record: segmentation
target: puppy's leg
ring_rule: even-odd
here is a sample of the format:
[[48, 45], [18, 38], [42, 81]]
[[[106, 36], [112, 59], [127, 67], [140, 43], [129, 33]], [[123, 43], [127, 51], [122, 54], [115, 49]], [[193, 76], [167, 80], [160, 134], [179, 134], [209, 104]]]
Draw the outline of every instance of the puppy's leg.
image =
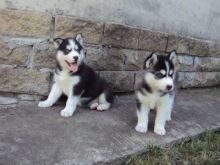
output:
[[136, 126], [135, 129], [137, 131], [142, 133], [146, 133], [148, 129], [148, 116], [150, 109], [139, 102], [139, 100], [135, 101], [137, 102], [137, 117], [138, 121]]
[[170, 98], [170, 99], [167, 104], [169, 104], [171, 105], [168, 105], [167, 116], [166, 120], [169, 121], [171, 120], [171, 116], [173, 107], [174, 97]]
[[62, 94], [62, 90], [61, 89], [57, 83], [54, 83], [51, 90], [49, 95], [47, 99], [47, 100], [39, 102], [38, 106], [41, 107], [49, 107], [53, 105], [59, 98]]
[[157, 112], [155, 121], [154, 132], [159, 135], [164, 135], [166, 134], [165, 127], [166, 120], [167, 120], [169, 116], [170, 118], [172, 107], [172, 101], [169, 99], [164, 99], [157, 107]]
[[93, 100], [89, 103], [89, 108], [92, 110], [97, 109], [98, 105], [99, 105], [98, 100], [98, 98], [97, 98]]
[[110, 108], [113, 101], [113, 95], [111, 90], [110, 89], [106, 89], [99, 97], [98, 100], [99, 98], [99, 105], [97, 106], [97, 110], [101, 111], [106, 110], [108, 110]]
[[78, 104], [80, 100], [80, 96], [69, 95], [67, 100], [65, 108], [60, 112], [61, 116], [65, 117], [69, 117], [72, 116], [76, 109], [77, 105]]

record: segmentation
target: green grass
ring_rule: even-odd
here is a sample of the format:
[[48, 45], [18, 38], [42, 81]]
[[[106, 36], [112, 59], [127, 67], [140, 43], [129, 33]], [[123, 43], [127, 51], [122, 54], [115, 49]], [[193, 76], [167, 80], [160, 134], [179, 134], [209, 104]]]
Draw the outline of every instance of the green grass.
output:
[[125, 164], [128, 165], [220, 165], [220, 133], [216, 133], [209, 131], [208, 131], [197, 138], [186, 141], [176, 145], [170, 148], [160, 148], [156, 146], [151, 146], [153, 145], [148, 146], [148, 151], [145, 153], [141, 155], [135, 156], [129, 159]]

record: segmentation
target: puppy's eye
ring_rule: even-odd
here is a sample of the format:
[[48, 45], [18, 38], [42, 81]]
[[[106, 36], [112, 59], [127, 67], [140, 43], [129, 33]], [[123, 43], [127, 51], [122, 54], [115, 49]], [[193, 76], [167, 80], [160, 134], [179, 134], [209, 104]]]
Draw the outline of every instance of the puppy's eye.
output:
[[155, 75], [156, 79], [160, 79], [164, 77], [164, 75], [159, 72], [156, 72]]
[[66, 54], [70, 53], [72, 49], [66, 49], [65, 51], [65, 55]]

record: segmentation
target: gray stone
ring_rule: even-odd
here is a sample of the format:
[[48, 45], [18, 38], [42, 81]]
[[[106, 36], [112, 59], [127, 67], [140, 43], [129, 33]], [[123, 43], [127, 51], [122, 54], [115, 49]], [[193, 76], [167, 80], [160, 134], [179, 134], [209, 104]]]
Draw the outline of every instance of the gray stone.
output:
[[1, 23], [0, 30], [0, 34], [12, 36], [16, 36], [33, 37], [49, 37], [49, 33], [51, 21], [51, 17], [49, 15], [35, 12], [28, 12], [13, 10], [2, 10], [1, 8], [0, 13], [0, 25]]
[[40, 68], [54, 68], [56, 64], [56, 51], [53, 45], [54, 44], [50, 44], [46, 42], [44, 42], [34, 45], [33, 50], [33, 67]]
[[178, 85], [182, 88], [199, 87], [203, 87], [218, 86], [220, 83], [220, 72], [179, 72], [178, 75]]
[[193, 71], [195, 70], [194, 63], [194, 56], [184, 55], [177, 55], [177, 60], [176, 64], [177, 70], [182, 71]]
[[90, 43], [98, 44], [101, 40], [102, 35], [103, 31], [103, 24], [99, 22], [93, 22], [89, 20], [85, 20], [73, 17], [57, 16], [55, 19], [55, 36], [58, 37], [64, 38], [65, 37], [74, 37], [76, 34], [81, 33], [85, 39], [85, 42]]
[[137, 29], [125, 26], [116, 24], [106, 24], [105, 27], [104, 32], [104, 36], [102, 42], [105, 46], [106, 45], [117, 47], [130, 48], [136, 49], [138, 48], [138, 44], [139, 30]]
[[208, 57], [195, 57], [195, 61], [194, 63], [196, 70], [201, 71], [220, 71], [220, 58]]
[[153, 122], [155, 114], [152, 110], [149, 119], [149, 129], [147, 134], [143, 134], [136, 132], [134, 128], [136, 124], [136, 105], [134, 96], [126, 96], [116, 97], [113, 107], [109, 111], [101, 112], [82, 109], [78, 108], [73, 117], [67, 118], [60, 117], [60, 112], [64, 107], [65, 103], [48, 108], [41, 108], [37, 107], [37, 103], [22, 102], [15, 107], [6, 109], [2, 107], [0, 111], [0, 149], [0, 164], [8, 165], [15, 164], [20, 164], [24, 165], [37, 164], [71, 165], [76, 164], [81, 165], [102, 164], [124, 164], [130, 155], [148, 151], [147, 145], [168, 146], [199, 135], [207, 130], [220, 130], [220, 113], [219, 109], [220, 105], [220, 89], [208, 89], [206, 90], [188, 90], [177, 93], [177, 97], [172, 115], [172, 120], [166, 123], [166, 136], [159, 136], [153, 133]]
[[0, 105], [4, 105], [17, 104], [18, 102], [19, 101], [15, 98], [9, 97], [0, 96]]
[[141, 30], [140, 33], [138, 45], [139, 50], [140, 49], [142, 49], [150, 51], [162, 51], [164, 52], [166, 48], [168, 37], [168, 35], [163, 33], [156, 32], [144, 30]]
[[87, 52], [86, 61], [89, 66], [96, 70], [110, 70], [108, 71], [122, 70], [123, 68], [123, 63], [124, 59], [123, 54], [124, 50], [122, 49], [114, 48], [110, 48], [104, 47], [106, 48], [94, 47], [87, 47]]
[[134, 90], [133, 86], [134, 84], [134, 72], [128, 71], [101, 71], [100, 73], [99, 71], [100, 77], [101, 77], [107, 81], [114, 90], [116, 92], [130, 92]]
[[0, 82], [1, 86], [0, 87], [0, 91], [7, 92], [19, 93], [34, 94], [45, 95], [48, 93], [49, 87], [49, 78], [50, 74], [47, 72], [40, 72], [35, 70], [20, 68], [16, 68], [5, 66], [0, 66], [0, 78], [1, 76]]
[[28, 58], [29, 55], [31, 51], [31, 47], [29, 46], [24, 46], [14, 45], [12, 46], [8, 44], [3, 41], [0, 41], [0, 64], [15, 65], [21, 66], [25, 66], [27, 64]]

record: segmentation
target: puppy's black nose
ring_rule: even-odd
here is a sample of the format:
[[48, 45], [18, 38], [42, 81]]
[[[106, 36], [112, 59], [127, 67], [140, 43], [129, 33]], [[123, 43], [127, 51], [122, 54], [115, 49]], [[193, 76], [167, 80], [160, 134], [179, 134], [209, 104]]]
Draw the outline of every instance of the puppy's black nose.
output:
[[78, 56], [74, 56], [73, 58], [75, 61], [76, 63], [78, 59]]
[[167, 87], [167, 90], [171, 90], [172, 89], [172, 85], [167, 85], [166, 89]]

